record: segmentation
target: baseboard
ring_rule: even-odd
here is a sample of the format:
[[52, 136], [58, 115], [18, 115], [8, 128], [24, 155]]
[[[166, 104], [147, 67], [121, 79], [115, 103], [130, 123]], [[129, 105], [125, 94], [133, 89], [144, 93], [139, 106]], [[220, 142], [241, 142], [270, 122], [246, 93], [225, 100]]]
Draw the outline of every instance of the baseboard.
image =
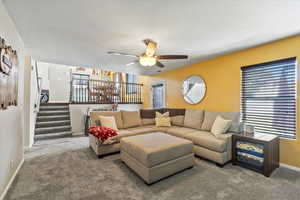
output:
[[84, 131], [80, 131], [82, 132], [72, 132], [72, 136], [84, 136]]
[[282, 167], [286, 168], [300, 172], [300, 168], [286, 164], [282, 163], [280, 163], [280, 167]]
[[10, 180], [9, 183], [8, 183], [0, 197], [0, 200], [3, 200], [9, 189], [15, 178], [24, 162], [24, 158], [23, 158], [17, 168]]

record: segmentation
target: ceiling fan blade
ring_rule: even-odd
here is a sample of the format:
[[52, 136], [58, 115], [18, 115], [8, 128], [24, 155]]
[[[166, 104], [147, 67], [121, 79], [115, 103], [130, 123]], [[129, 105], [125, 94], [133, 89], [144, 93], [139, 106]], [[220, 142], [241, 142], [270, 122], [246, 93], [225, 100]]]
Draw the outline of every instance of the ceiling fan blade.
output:
[[112, 51], [108, 51], [107, 53], [111, 55], [118, 55], [132, 57], [140, 57], [138, 56], [133, 54], [129, 54], [125, 53]]
[[157, 66], [161, 68], [164, 68], [165, 67], [161, 62], [157, 61], [156, 63], [156, 67]]
[[148, 56], [153, 56], [155, 53], [157, 47], [157, 43], [149, 39], [147, 39], [143, 40], [143, 41], [147, 47], [146, 50], [145, 54]]
[[189, 57], [186, 55], [159, 55], [155, 57], [158, 59], [186, 59]]
[[136, 61], [126, 64], [126, 66], [128, 66], [133, 65], [139, 63], [139, 61], [137, 59]]

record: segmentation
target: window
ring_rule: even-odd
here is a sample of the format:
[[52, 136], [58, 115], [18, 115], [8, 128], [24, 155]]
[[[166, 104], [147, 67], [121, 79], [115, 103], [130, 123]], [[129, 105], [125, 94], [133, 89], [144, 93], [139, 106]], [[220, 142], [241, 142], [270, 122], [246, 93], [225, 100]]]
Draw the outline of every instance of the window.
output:
[[260, 133], [265, 133], [274, 134], [284, 138], [294, 139], [296, 136], [296, 64], [296, 58], [288, 58], [290, 59], [285, 59], [241, 68], [242, 72], [241, 105], [242, 121], [247, 125], [251, 125], [255, 127], [255, 132]]
[[137, 76], [133, 74], [126, 74], [126, 78], [127, 82], [126, 87], [126, 93], [129, 94], [136, 94], [137, 92]]

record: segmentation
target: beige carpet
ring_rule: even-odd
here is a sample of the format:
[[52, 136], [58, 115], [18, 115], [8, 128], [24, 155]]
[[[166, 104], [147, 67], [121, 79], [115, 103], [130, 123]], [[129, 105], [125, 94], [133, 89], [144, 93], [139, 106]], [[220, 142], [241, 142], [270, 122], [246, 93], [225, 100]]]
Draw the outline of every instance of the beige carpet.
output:
[[88, 146], [88, 138], [84, 137], [77, 137], [73, 138], [66, 138], [44, 141], [39, 141], [25, 156], [25, 162], [20, 171], [6, 197], [5, 200], [80, 200], [160, 200], [199, 200], [263, 200], [267, 199], [274, 200], [300, 200], [300, 173], [283, 168], [277, 169], [269, 179], [258, 173], [229, 164], [222, 168], [217, 167], [212, 163], [195, 158], [196, 164], [194, 168], [187, 170], [170, 177], [150, 186], [147, 185], [120, 160], [119, 154], [108, 156], [102, 159], [98, 159]]

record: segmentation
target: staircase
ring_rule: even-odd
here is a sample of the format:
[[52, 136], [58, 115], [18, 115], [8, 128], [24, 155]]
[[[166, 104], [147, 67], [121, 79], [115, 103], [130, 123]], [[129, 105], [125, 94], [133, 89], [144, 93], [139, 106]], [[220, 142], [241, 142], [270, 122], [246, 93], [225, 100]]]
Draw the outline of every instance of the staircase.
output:
[[68, 137], [72, 135], [71, 129], [70, 118], [69, 108], [69, 104], [65, 103], [47, 103], [43, 104], [40, 104], [40, 108], [38, 113], [37, 116], [35, 130], [35, 140], [47, 139], [64, 137]]

